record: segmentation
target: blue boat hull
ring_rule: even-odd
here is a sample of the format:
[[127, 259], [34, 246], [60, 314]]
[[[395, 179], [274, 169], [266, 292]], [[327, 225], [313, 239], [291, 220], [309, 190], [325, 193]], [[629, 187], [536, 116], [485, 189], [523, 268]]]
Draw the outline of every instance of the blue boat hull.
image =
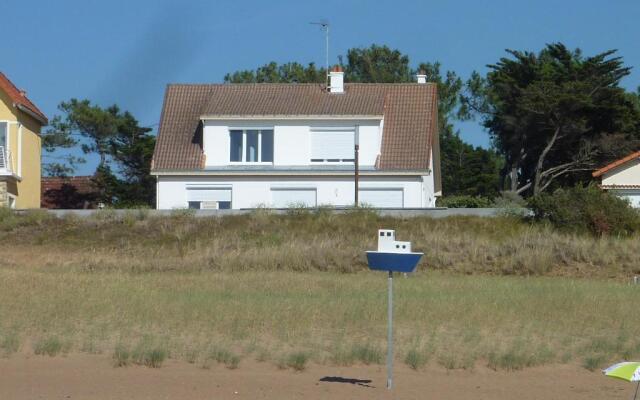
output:
[[423, 254], [424, 253], [392, 253], [388, 252], [366, 251], [369, 268], [373, 270], [391, 271], [408, 273], [414, 271]]

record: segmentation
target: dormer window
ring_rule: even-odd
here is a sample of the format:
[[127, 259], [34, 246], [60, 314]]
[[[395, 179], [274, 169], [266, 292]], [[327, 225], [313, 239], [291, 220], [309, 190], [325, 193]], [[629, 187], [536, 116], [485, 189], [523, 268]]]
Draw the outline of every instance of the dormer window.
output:
[[230, 162], [255, 163], [273, 163], [273, 151], [274, 147], [273, 140], [273, 129], [233, 129], [229, 131], [230, 133]]

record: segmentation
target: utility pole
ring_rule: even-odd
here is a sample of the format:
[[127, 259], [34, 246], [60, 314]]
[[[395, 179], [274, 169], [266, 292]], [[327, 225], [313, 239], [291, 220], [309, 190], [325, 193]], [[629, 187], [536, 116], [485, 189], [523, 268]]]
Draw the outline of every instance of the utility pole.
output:
[[359, 207], [359, 125], [356, 125], [355, 129], [354, 140], [354, 170], [355, 174], [354, 178], [355, 186], [355, 208]]

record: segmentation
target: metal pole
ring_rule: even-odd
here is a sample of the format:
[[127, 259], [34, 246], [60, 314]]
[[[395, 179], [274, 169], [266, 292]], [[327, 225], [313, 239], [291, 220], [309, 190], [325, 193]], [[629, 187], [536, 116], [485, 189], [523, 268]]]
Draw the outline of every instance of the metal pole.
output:
[[355, 194], [356, 192], [355, 198], [356, 202], [355, 203], [355, 207], [358, 207], [358, 182], [360, 179], [359, 172], [360, 174], [359, 167], [359, 159], [358, 161], [360, 150], [360, 137], [359, 139], [360, 133], [358, 128], [356, 125], [355, 140], [354, 152], [355, 176]]
[[326, 61], [326, 68], [327, 84], [329, 84], [329, 26], [328, 22], [324, 25], [326, 32], [326, 55], [325, 53]]
[[637, 395], [638, 391], [639, 386], [640, 388], [640, 383], [639, 381], [636, 387], [636, 390], [634, 395], [633, 400], [636, 400]]
[[393, 385], [393, 271], [389, 271], [388, 280], [388, 343], [387, 366], [387, 389], [392, 389]]

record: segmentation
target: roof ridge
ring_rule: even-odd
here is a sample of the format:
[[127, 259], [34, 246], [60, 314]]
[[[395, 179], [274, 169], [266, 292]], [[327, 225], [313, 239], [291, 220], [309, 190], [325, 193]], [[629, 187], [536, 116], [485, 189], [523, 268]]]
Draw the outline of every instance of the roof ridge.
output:
[[[191, 87], [196, 86], [219, 87], [244, 86], [324, 86], [325, 84], [321, 82], [319, 83], [310, 83], [284, 82], [280, 83], [276, 82], [253, 82], [231, 83], [223, 83], [215, 82], [213, 83], [168, 83], [167, 86], [178, 86]], [[384, 82], [380, 83], [372, 82], [344, 82], [345, 86], [413, 86], [417, 87], [426, 86], [436, 86], [437, 82], [416, 83], [418, 82]]]

